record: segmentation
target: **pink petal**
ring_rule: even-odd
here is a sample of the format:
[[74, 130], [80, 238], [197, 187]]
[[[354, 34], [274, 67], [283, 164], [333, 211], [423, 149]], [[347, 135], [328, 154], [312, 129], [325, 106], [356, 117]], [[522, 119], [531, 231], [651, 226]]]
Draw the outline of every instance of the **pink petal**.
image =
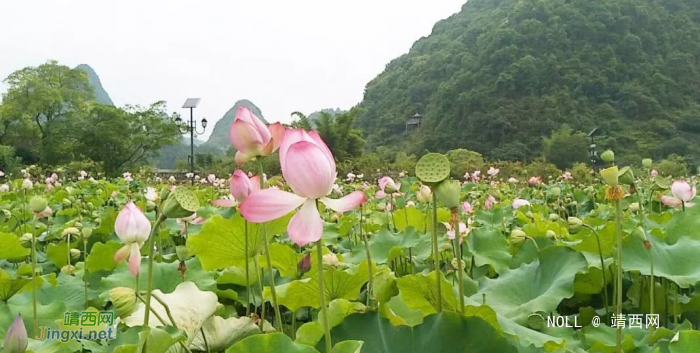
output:
[[125, 260], [126, 260], [129, 255], [130, 250], [130, 246], [129, 245], [125, 245], [119, 249], [115, 254], [113, 258], [114, 262], [121, 262]]
[[[332, 153], [315, 130], [308, 133], [302, 129], [286, 129], [284, 133], [284, 137], [279, 149], [280, 162], [283, 175], [286, 175], [287, 169], [287, 152], [291, 146], [298, 142], [305, 141], [310, 142], [317, 146], [322, 150], [323, 154], [331, 168], [333, 174], [336, 175], [336, 165]], [[291, 168], [296, 168], [295, 166], [291, 166]]]
[[375, 194], [375, 198], [380, 199], [385, 198], [387, 195], [384, 191], [380, 190], [378, 190]]
[[318, 241], [321, 238], [323, 230], [323, 223], [315, 203], [316, 201], [311, 199], [307, 199], [300, 210], [293, 216], [288, 226], [288, 233], [290, 237], [295, 243], [301, 247], [307, 244]]
[[251, 192], [252, 187], [252, 183], [248, 176], [241, 170], [237, 169], [232, 176], [230, 180], [230, 191], [233, 196], [236, 200], [240, 202], [244, 201]]
[[230, 141], [238, 151], [242, 151], [244, 153], [248, 153], [252, 150], [262, 148], [263, 142], [263, 138], [260, 133], [253, 124], [240, 120], [235, 120], [230, 129], [229, 132]]
[[335, 199], [325, 198], [320, 199], [327, 207], [337, 212], [343, 213], [353, 209], [357, 207], [363, 203], [367, 201], [367, 199], [364, 193], [360, 191], [355, 191], [339, 199]]
[[661, 197], [661, 202], [665, 205], [667, 206], [676, 208], [681, 206], [682, 204], [682, 200], [676, 198], [671, 196], [664, 195], [662, 196]]
[[218, 199], [211, 201], [212, 205], [220, 207], [228, 208], [232, 208], [236, 206], [238, 202], [234, 199]]
[[313, 130], [308, 133], [309, 135], [324, 152], [325, 155], [328, 160], [329, 164], [333, 165], [332, 166], [332, 168], [334, 175], [336, 172], [336, 168], [334, 156], [326, 144], [322, 139], [318, 133], [317, 131]]
[[284, 173], [284, 177], [296, 194], [308, 198], [315, 199], [319, 199], [330, 193], [336, 177], [334, 173], [333, 168], [329, 163], [322, 148], [311, 142], [304, 141], [300, 141], [289, 147], [286, 156], [286, 163], [288, 167]]
[[281, 123], [277, 122], [268, 126], [268, 128], [271, 134], [272, 150], [271, 152], [274, 152], [278, 150], [280, 146], [284, 136], [285, 132], [285, 127]]
[[251, 184], [251, 192], [259, 191], [261, 189], [260, 186], [260, 176], [257, 175], [250, 178]]
[[247, 221], [259, 223], [267, 222], [281, 217], [289, 213], [301, 205], [306, 199], [291, 193], [275, 189], [265, 189], [260, 191], [250, 194], [240, 206], [240, 211]]
[[383, 177], [378, 181], [378, 184], [381, 190], [384, 191], [387, 185], [391, 183], [393, 186], [394, 182], [393, 179], [387, 176]]
[[130, 271], [133, 275], [137, 275], [139, 271], [141, 260], [140, 246], [136, 243], [132, 243], [131, 246], [131, 251], [129, 257], [129, 267]]

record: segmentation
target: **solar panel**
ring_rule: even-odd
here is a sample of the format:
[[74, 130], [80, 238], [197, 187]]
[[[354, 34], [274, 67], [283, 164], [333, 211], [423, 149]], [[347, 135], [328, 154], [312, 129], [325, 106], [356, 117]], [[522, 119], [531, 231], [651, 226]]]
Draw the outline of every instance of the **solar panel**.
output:
[[200, 98], [188, 98], [185, 102], [182, 108], [196, 108], [201, 100]]

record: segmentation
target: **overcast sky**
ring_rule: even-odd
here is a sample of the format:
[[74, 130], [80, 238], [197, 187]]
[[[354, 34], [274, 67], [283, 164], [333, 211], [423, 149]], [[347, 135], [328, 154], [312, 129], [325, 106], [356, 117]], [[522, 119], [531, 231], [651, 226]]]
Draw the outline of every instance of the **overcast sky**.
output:
[[307, 114], [323, 108], [349, 108], [361, 101], [365, 85], [385, 68], [389, 61], [407, 52], [416, 39], [429, 35], [435, 23], [459, 11], [465, 0], [232, 0], [224, 1], [134, 0], [106, 1], [84, 0], [9, 1], [0, 1], [3, 34], [0, 38], [0, 77], [5, 78], [12, 72], [26, 66], [36, 66], [52, 58], [72, 67], [85, 62], [93, 67], [116, 105], [135, 104], [147, 105], [158, 100], [167, 100], [169, 111], [185, 113], [180, 107], [187, 97], [203, 98], [195, 114], [207, 117], [212, 126], [239, 99], [249, 99], [260, 108], [268, 121], [291, 121], [290, 112], [299, 110]]

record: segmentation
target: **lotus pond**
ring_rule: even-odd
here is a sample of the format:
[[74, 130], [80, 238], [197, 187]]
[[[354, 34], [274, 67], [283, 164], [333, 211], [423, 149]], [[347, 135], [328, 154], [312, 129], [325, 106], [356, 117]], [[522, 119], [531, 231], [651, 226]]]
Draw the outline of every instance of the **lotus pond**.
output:
[[354, 352], [697, 352], [700, 346], [700, 294], [700, 207], [693, 207], [694, 182], [656, 176], [650, 163], [635, 176], [629, 168], [618, 168], [611, 159], [593, 184], [583, 185], [566, 173], [557, 179], [518, 180], [501, 175], [495, 168], [456, 180], [449, 179], [449, 162], [440, 154], [426, 154], [413, 171], [371, 178], [351, 173], [338, 179], [332, 155], [315, 133], [281, 130], [282, 144], [243, 159], [280, 158], [283, 175], [265, 177], [262, 170], [249, 174], [237, 169], [229, 179], [212, 176], [179, 180], [127, 173], [117, 180], [95, 179], [83, 172], [39, 178], [29, 169], [15, 178], [6, 175], [0, 196], [0, 335], [8, 352]]

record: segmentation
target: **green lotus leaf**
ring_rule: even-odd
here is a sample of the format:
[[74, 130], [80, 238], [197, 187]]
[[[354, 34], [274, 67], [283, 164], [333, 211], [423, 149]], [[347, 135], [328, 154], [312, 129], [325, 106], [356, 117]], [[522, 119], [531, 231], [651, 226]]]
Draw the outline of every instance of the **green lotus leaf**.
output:
[[652, 235], [650, 238], [651, 245], [651, 249], [647, 251], [642, 242], [635, 238], [631, 237], [624, 239], [623, 246], [623, 269], [627, 271], [638, 271], [645, 275], [650, 275], [650, 267], [649, 263], [651, 254], [654, 261], [654, 275], [658, 277], [662, 277], [674, 282], [684, 289], [693, 286], [700, 281], [700, 257], [697, 256], [697, 250], [700, 245], [700, 241], [685, 237], [681, 238], [673, 245], [669, 245]]
[[97, 242], [93, 245], [87, 258], [87, 264], [88, 270], [93, 272], [100, 271], [112, 271], [118, 264], [113, 259], [117, 250], [123, 246], [121, 243], [114, 241], [110, 241], [106, 243]]
[[249, 353], [272, 352], [299, 353], [318, 353], [318, 351], [312, 347], [294, 342], [286, 335], [282, 333], [270, 333], [272, 334], [256, 335], [248, 337], [235, 344], [225, 351], [228, 353]]
[[[405, 302], [408, 308], [420, 310], [424, 316], [437, 313], [438, 301], [437, 295], [436, 272], [433, 271], [427, 275], [419, 274], [415, 274], [401, 277], [396, 280], [400, 295]], [[458, 299], [455, 295], [451, 285], [441, 274], [440, 281], [441, 285], [442, 309], [450, 311], [456, 311], [460, 308]]]
[[352, 340], [347, 340], [338, 343], [334, 345], [332, 349], [332, 353], [360, 353], [364, 342], [360, 341]]
[[540, 252], [537, 260], [513, 270], [506, 270], [496, 279], [486, 279], [482, 281], [479, 292], [470, 298], [475, 301], [483, 301], [484, 295], [487, 304], [506, 317], [512, 319], [518, 323], [525, 324], [529, 315], [536, 312], [550, 312], [556, 309], [562, 299], [572, 297], [574, 293], [574, 280], [577, 273], [586, 271], [588, 267], [585, 257], [576, 251], [563, 247], [548, 247]]
[[4, 270], [0, 269], [0, 301], [6, 301], [22, 289], [22, 287], [31, 282], [31, 279], [25, 278], [13, 278], [10, 273]]
[[204, 322], [203, 326], [204, 334], [206, 338], [206, 345], [202, 336], [202, 332], [198, 331], [189, 349], [205, 352], [208, 345], [209, 350], [215, 352], [224, 350], [239, 341], [249, 336], [260, 333], [260, 328], [254, 323], [252, 319], [247, 317], [237, 318], [234, 317], [226, 319], [219, 316], [212, 316]]
[[501, 273], [509, 268], [512, 257], [509, 250], [509, 246], [508, 242], [501, 232], [493, 229], [482, 228], [478, 228], [471, 231], [467, 237], [468, 253], [473, 256], [476, 266], [490, 265], [497, 273]]
[[13, 259], [27, 257], [30, 253], [30, 249], [22, 247], [19, 238], [15, 235], [11, 233], [0, 233], [0, 259]]

